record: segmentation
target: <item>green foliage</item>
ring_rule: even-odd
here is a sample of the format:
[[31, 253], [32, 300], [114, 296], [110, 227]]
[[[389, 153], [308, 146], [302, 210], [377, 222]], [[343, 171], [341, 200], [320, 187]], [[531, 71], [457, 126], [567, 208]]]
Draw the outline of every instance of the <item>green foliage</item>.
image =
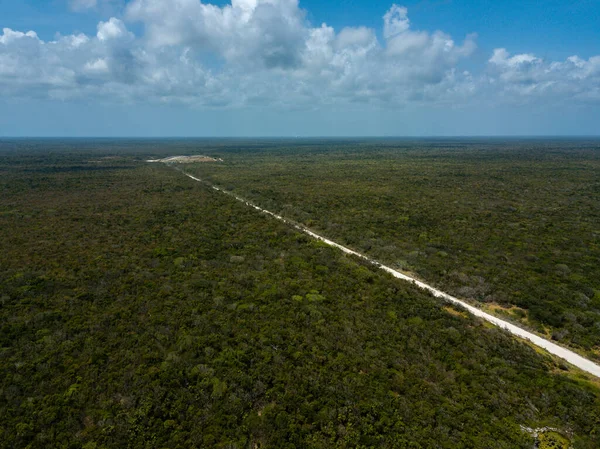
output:
[[265, 208], [308, 226], [337, 241], [402, 270], [409, 271], [468, 301], [505, 307], [518, 306], [522, 311], [514, 312], [512, 318], [561, 342], [588, 352], [588, 356], [600, 358], [600, 276], [600, 180], [600, 145], [598, 140], [472, 140], [426, 141], [305, 142], [294, 145], [284, 142], [278, 147], [238, 149], [221, 153], [226, 163], [215, 165], [198, 165], [188, 170], [219, 185], [224, 185]]
[[[13, 448], [191, 448], [530, 448], [534, 440], [519, 427], [545, 425], [572, 430], [576, 448], [596, 448], [600, 444], [599, 391], [586, 379], [561, 374], [553, 360], [477, 320], [448, 313], [438, 301], [414, 287], [331, 248], [314, 243], [296, 231], [198, 183], [165, 166], [143, 164], [130, 155], [141, 150], [132, 143], [133, 150], [116, 161], [100, 151], [7, 154], [0, 164], [0, 210], [17, 212], [0, 215], [0, 425], [0, 447]], [[92, 164], [88, 159], [101, 160], [102, 170], [71, 169]]]

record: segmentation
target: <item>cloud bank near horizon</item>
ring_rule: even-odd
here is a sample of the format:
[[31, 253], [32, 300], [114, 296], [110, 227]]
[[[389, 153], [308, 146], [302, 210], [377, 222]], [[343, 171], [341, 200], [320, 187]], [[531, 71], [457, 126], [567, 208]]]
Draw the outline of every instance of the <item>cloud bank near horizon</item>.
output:
[[[123, 15], [98, 23], [96, 35], [76, 34], [56, 37], [53, 41], [42, 41], [34, 31], [21, 31], [4, 28], [0, 37], [0, 94], [6, 97], [46, 98], [64, 100], [81, 98], [109, 102], [134, 103], [172, 103], [200, 107], [234, 108], [257, 106], [300, 108], [328, 105], [366, 104], [384, 107], [400, 107], [411, 104], [442, 105], [465, 105], [489, 101], [513, 103], [534, 102], [559, 103], [563, 101], [600, 104], [600, 56], [583, 59], [575, 55], [563, 61], [549, 61], [532, 54], [512, 54], [503, 48], [496, 48], [481, 67], [475, 67], [476, 34], [468, 34], [458, 42], [443, 31], [417, 30], [410, 21], [407, 8], [393, 4], [382, 18], [382, 36], [378, 36], [377, 30], [363, 26], [334, 29], [326, 24], [311, 26], [297, 0], [232, 0], [230, 5], [218, 6], [198, 0], [133, 0], [125, 7]], [[88, 0], [73, 0], [70, 5], [76, 10], [95, 8], [99, 2]], [[144, 27], [140, 36], [129, 30], [139, 23]]]

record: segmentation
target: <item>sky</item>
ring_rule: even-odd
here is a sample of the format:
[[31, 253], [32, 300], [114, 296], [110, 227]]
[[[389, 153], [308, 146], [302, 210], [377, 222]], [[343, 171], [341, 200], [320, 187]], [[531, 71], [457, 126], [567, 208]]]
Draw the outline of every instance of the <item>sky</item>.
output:
[[375, 136], [600, 135], [600, 0], [562, 1], [414, 0], [395, 3], [376, 0], [215, 0], [211, 3], [195, 0], [0, 0], [0, 136], [148, 137]]

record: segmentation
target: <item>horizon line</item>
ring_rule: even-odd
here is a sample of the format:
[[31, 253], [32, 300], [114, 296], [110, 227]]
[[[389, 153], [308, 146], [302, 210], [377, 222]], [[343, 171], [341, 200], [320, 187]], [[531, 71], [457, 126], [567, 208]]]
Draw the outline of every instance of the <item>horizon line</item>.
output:
[[287, 139], [292, 140], [315, 139], [458, 139], [463, 138], [467, 139], [480, 138], [523, 138], [527, 139], [532, 138], [550, 139], [555, 138], [587, 138], [600, 139], [600, 134], [532, 134], [490, 134], [488, 135], [483, 134], [479, 135], [345, 135], [318, 135], [296, 136], [291, 135], [271, 136], [196, 136], [188, 135], [143, 136], [127, 135], [101, 136], [88, 135], [84, 136], [45, 136], [41, 135], [23, 136], [4, 136], [0, 135], [0, 140], [23, 139], [138, 139], [142, 140], [151, 139], [214, 139], [227, 140], [252, 139], [256, 140], [271, 139]]

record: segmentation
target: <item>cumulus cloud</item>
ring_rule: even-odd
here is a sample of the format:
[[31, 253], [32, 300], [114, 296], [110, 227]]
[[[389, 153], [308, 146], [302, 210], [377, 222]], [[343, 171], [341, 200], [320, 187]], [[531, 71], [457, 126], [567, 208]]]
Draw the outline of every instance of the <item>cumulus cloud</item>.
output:
[[304, 21], [304, 12], [298, 7], [297, 0], [232, 0], [232, 4], [221, 7], [203, 3], [197, 0], [134, 0], [128, 5], [127, 16], [130, 20], [139, 21], [145, 25], [149, 44], [156, 48], [180, 46], [190, 46], [215, 53], [231, 64], [242, 65], [262, 65], [266, 67], [291, 67], [298, 63], [297, 58], [308, 30]]
[[98, 58], [98, 59], [91, 61], [86, 62], [84, 69], [85, 70], [92, 73], [108, 73], [109, 69], [108, 63], [106, 58]]
[[100, 22], [97, 27], [97, 38], [101, 41], [111, 41], [118, 40], [126, 38], [126, 40], [133, 40], [134, 38], [133, 33], [129, 32], [126, 27], [123, 21], [113, 17], [106, 22]]
[[532, 54], [521, 54], [511, 55], [505, 48], [495, 49], [488, 62], [490, 74], [489, 83], [494, 84], [495, 89], [510, 99], [517, 101], [527, 101], [537, 99], [546, 99], [596, 101], [600, 100], [600, 56], [595, 56], [585, 60], [577, 56], [572, 56], [563, 61], [546, 61]]
[[25, 32], [15, 31], [9, 28], [3, 28], [3, 34], [0, 38], [0, 44], [8, 45], [23, 38], [30, 38], [35, 40], [39, 40], [36, 32], [32, 31]]
[[82, 34], [66, 36], [59, 36], [53, 41], [42, 41], [34, 32], [22, 33], [5, 28], [0, 38], [0, 92], [11, 95], [44, 96], [63, 98], [97, 92], [97, 88], [90, 92], [88, 73], [110, 72], [112, 76], [106, 77], [100, 87], [104, 89], [118, 88], [118, 84], [123, 82], [117, 78], [123, 63], [118, 59], [122, 53], [130, 53], [132, 35], [128, 33], [120, 21], [112, 19], [105, 24], [99, 24], [97, 37], [89, 37]]
[[[500, 92], [503, 96], [569, 95], [589, 100], [598, 97], [599, 57], [584, 60], [574, 56], [563, 62], [549, 62], [530, 54], [511, 55], [506, 49], [496, 49], [479, 75], [466, 71], [460, 65], [476, 51], [476, 36], [470, 34], [460, 43], [444, 32], [413, 29], [406, 7], [392, 5], [382, 18], [383, 40], [378, 39], [376, 30], [368, 27], [348, 27], [337, 30], [326, 24], [311, 26], [297, 0], [232, 0], [230, 4], [219, 6], [197, 0], [132, 0], [126, 5], [124, 15], [100, 22], [95, 35], [58, 36], [54, 41], [42, 41], [34, 31], [17, 31], [6, 28], [0, 36], [0, 94], [17, 96], [42, 96], [59, 98], [95, 96], [114, 100], [173, 102], [212, 107], [234, 107], [259, 104], [286, 107], [310, 107], [321, 104], [369, 103], [394, 106], [412, 103], [460, 104], [481, 93]], [[132, 23], [142, 24], [143, 33], [137, 36], [129, 30]], [[79, 6], [96, 7], [97, 2], [79, 0]]]
[[526, 65], [537, 64], [541, 62], [540, 59], [531, 54], [520, 54], [512, 56], [508, 53], [506, 49], [501, 48], [499, 49], [495, 49], [492, 56], [489, 61], [491, 63], [501, 67], [515, 68], [521, 66]]

